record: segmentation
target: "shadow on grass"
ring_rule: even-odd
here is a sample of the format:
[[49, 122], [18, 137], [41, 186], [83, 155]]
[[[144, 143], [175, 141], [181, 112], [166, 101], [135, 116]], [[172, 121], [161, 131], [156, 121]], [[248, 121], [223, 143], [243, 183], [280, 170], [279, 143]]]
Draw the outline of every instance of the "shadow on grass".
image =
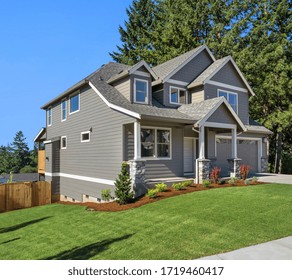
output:
[[76, 247], [70, 250], [65, 251], [58, 254], [57, 255], [46, 258], [45, 260], [87, 260], [103, 251], [107, 250], [112, 243], [118, 242], [129, 238], [135, 234], [128, 234], [118, 238], [108, 239], [98, 242], [82, 247]]
[[20, 237], [16, 238], [2, 242], [0, 244], [1, 245], [9, 243], [20, 239]]
[[0, 228], [0, 234], [15, 231], [22, 228], [27, 226], [33, 224], [40, 222], [49, 218], [51, 218], [51, 216], [47, 216], [49, 217], [45, 217], [38, 219], [33, 220], [23, 223], [13, 226], [5, 228]]

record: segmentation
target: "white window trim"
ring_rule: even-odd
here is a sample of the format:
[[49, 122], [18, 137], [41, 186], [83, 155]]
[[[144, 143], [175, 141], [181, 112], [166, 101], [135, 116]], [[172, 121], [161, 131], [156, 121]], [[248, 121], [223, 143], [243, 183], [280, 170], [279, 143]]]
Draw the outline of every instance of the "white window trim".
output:
[[[61, 121], [63, 122], [67, 120], [67, 108], [68, 110], [67, 105], [67, 99], [62, 99], [61, 102]], [[63, 109], [62, 105], [65, 100], [65, 107], [66, 115], [64, 120], [63, 118]]]
[[[154, 144], [154, 156], [152, 157], [142, 157], [141, 153], [142, 153], [140, 148], [140, 158], [144, 160], [172, 160], [172, 128], [161, 127], [145, 126], [141, 126], [141, 130], [144, 129], [152, 129], [155, 131]], [[157, 157], [157, 130], [169, 130], [170, 132], [170, 141], [169, 145], [170, 149], [169, 153], [169, 157]], [[140, 144], [141, 146], [142, 144], [142, 140]]]
[[[53, 114], [52, 107], [49, 107], [47, 111], [47, 117], [48, 127], [52, 126], [52, 118]], [[51, 112], [50, 117], [49, 119], [49, 112]], [[51, 121], [49, 124], [49, 120], [51, 120]]]
[[[174, 89], [181, 90], [186, 92], [186, 101], [188, 101], [188, 91], [184, 88], [182, 88], [174, 86], [170, 86], [169, 91], [169, 102], [170, 104], [181, 105], [185, 103], [181, 103], [177, 102], [179, 103], [173, 102], [171, 100], [171, 90]], [[189, 104], [187, 103], [186, 103], [184, 104]], [[179, 101], [179, 96], [178, 99]], [[178, 93], [179, 95], [179, 92]]]
[[220, 91], [222, 92], [226, 92], [228, 97], [227, 101], [230, 105], [232, 107], [230, 103], [229, 102], [229, 94], [233, 94], [236, 95], [236, 110], [237, 108], [236, 113], [238, 116], [238, 93], [229, 91], [227, 90], [221, 89], [217, 89], [217, 97], [219, 97], [219, 93]]
[[[80, 92], [76, 93], [77, 92], [73, 93], [73, 94], [69, 96], [69, 115], [75, 114], [76, 113], [80, 111]], [[73, 112], [71, 112], [71, 98], [75, 96], [79, 95], [77, 96], [79, 96], [78, 101], [78, 110], [77, 110]]]
[[[62, 136], [61, 138], [61, 149], [67, 149], [68, 144], [67, 146], [68, 143], [67, 142], [67, 136]], [[66, 139], [66, 147], [63, 146], [63, 141], [62, 140], [65, 139]]]
[[[147, 80], [136, 78], [134, 78], [134, 102], [140, 104], [148, 104], [149, 102], [149, 81]], [[136, 81], [138, 81], [145, 82], [146, 84], [146, 93], [145, 102], [141, 102], [136, 100]]]
[[[86, 132], [81, 132], [81, 143], [90, 142], [91, 136], [91, 132], [89, 131], [84, 131]], [[89, 134], [89, 139], [87, 140], [82, 140], [82, 136], [85, 134]]]

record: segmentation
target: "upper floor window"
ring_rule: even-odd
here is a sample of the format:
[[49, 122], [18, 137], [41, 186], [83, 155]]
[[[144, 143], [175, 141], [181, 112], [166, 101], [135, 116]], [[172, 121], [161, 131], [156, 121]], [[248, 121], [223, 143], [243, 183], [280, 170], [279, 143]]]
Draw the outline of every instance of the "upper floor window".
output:
[[144, 127], [142, 128], [141, 129], [141, 157], [144, 158], [171, 158], [171, 131], [170, 129], [162, 128], [148, 128]]
[[173, 104], [187, 104], [187, 91], [184, 89], [170, 86], [170, 103]]
[[70, 99], [70, 114], [77, 112], [80, 110], [80, 95], [79, 93], [71, 96], [70, 95], [69, 101]]
[[148, 82], [147, 80], [135, 79], [134, 80], [134, 102], [139, 103], [147, 104], [148, 102]]
[[219, 97], [224, 96], [231, 106], [236, 113], [238, 113], [238, 101], [237, 94], [235, 93], [230, 92], [222, 90], [218, 90], [218, 95]]
[[67, 102], [65, 98], [63, 101], [62, 99], [61, 106], [61, 120], [64, 121], [66, 120], [67, 116]]
[[50, 107], [49, 109], [48, 107], [47, 114], [47, 120], [48, 126], [51, 126], [52, 124], [52, 107]]

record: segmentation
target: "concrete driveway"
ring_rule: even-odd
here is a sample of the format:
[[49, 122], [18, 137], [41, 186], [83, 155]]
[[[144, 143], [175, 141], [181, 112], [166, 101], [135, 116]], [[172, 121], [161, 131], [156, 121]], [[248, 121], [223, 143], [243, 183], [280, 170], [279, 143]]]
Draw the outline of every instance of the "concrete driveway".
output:
[[230, 252], [204, 257], [197, 259], [198, 260], [292, 260], [292, 236], [264, 243], [256, 245], [243, 248]]
[[277, 174], [267, 173], [257, 173], [256, 176], [257, 177], [260, 179], [258, 180], [262, 182], [277, 183], [288, 184], [292, 184], [292, 175]]

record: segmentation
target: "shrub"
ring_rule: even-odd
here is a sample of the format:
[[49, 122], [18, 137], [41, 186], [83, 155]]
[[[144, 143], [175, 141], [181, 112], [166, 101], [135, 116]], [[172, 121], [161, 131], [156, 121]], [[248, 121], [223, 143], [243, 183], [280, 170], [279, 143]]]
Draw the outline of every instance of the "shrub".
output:
[[259, 180], [258, 179], [255, 175], [252, 179], [252, 182], [255, 183]]
[[157, 192], [165, 192], [166, 191], [167, 185], [163, 182], [161, 183], [155, 184], [155, 189], [159, 191]]
[[203, 187], [207, 187], [206, 188], [210, 186], [211, 182], [208, 180], [203, 180], [202, 185], [203, 183]]
[[220, 177], [220, 175], [221, 169], [216, 166], [212, 169], [210, 176], [210, 177], [212, 180], [215, 185], [218, 181]]
[[238, 179], [237, 177], [232, 177], [232, 179], [231, 177], [229, 181], [228, 179], [228, 183], [233, 186], [237, 183]]
[[225, 180], [218, 180], [218, 184], [221, 185], [225, 184]]
[[116, 187], [115, 191], [115, 195], [119, 204], [126, 204], [130, 202], [133, 198], [133, 193], [131, 190], [131, 179], [127, 170], [127, 163], [123, 163], [122, 165], [120, 174], [118, 175], [118, 179], [116, 179], [115, 183], [114, 183]]
[[244, 181], [245, 185], [250, 185], [251, 184], [251, 180], [249, 179], [247, 179]]
[[246, 180], [251, 169], [252, 168], [248, 165], [243, 164], [243, 165], [240, 166], [240, 174], [242, 179], [245, 180]]
[[159, 193], [158, 189], [149, 189], [146, 195], [150, 198], [154, 198], [157, 197], [158, 191]]
[[112, 197], [111, 196], [111, 190], [109, 189], [103, 189], [101, 192], [101, 196], [102, 200], [106, 201], [110, 201]]
[[193, 181], [191, 180], [186, 181], [182, 182], [184, 188], [189, 186], [192, 185]]
[[176, 190], [181, 190], [185, 188], [184, 184], [182, 183], [184, 182], [179, 182], [181, 183], [174, 183], [172, 184], [172, 188], [174, 188]]

